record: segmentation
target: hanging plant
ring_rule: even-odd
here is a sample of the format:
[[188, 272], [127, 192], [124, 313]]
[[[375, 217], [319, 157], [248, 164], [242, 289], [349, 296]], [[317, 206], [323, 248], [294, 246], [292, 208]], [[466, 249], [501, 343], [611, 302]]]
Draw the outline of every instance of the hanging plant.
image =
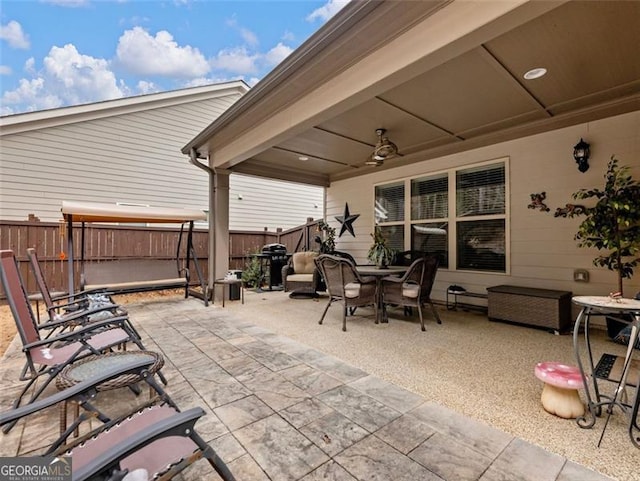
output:
[[605, 175], [605, 184], [603, 189], [582, 189], [572, 194], [575, 200], [597, 199], [595, 206], [569, 212], [567, 217], [585, 216], [575, 236], [578, 246], [595, 248], [607, 252], [593, 259], [594, 266], [604, 267], [617, 273], [618, 281], [617, 291], [623, 295], [623, 279], [632, 278], [634, 268], [640, 264], [638, 254], [640, 250], [640, 183], [632, 178], [627, 166], [618, 166], [618, 160], [612, 156]]

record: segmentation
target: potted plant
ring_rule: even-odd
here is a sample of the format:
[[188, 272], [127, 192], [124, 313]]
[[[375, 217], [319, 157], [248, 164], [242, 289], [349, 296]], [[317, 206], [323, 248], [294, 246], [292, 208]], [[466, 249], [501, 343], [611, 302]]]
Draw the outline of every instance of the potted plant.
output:
[[572, 195], [577, 200], [596, 198], [596, 204], [581, 211], [572, 211], [571, 217], [583, 215], [586, 217], [580, 225], [575, 236], [579, 247], [594, 247], [608, 252], [597, 257], [593, 261], [594, 266], [605, 267], [616, 272], [618, 278], [617, 291], [623, 294], [623, 279], [632, 277], [634, 268], [640, 263], [640, 258], [636, 257], [640, 251], [640, 183], [634, 180], [629, 173], [629, 168], [625, 166], [618, 166], [618, 161], [612, 156], [606, 172], [604, 189], [582, 189]]
[[257, 291], [260, 291], [264, 278], [259, 259], [256, 255], [252, 255], [248, 252], [246, 256], [247, 259], [241, 277], [246, 287], [253, 288]]
[[377, 267], [382, 269], [387, 268], [390, 263], [391, 263], [395, 253], [387, 244], [386, 238], [384, 237], [380, 228], [376, 226], [373, 234], [369, 234], [373, 237], [373, 243], [369, 249], [367, 256], [369, 260], [373, 262]]
[[320, 254], [332, 254], [335, 250], [335, 235], [336, 229], [332, 227], [321, 219], [318, 224], [317, 229], [320, 234], [315, 237], [315, 242], [319, 244], [319, 250]]
[[[612, 155], [605, 176], [605, 184], [603, 189], [581, 189], [572, 195], [575, 200], [596, 199], [596, 205], [571, 212], [570, 217], [582, 216], [586, 217], [579, 226], [575, 237], [579, 247], [591, 247], [606, 252], [594, 258], [593, 265], [600, 267], [605, 267], [617, 273], [617, 291], [623, 296], [623, 279], [632, 278], [634, 268], [640, 263], [638, 255], [640, 251], [640, 183], [631, 177], [628, 166], [618, 166], [618, 160]], [[611, 337], [612, 331], [619, 326], [609, 326], [609, 333]]]

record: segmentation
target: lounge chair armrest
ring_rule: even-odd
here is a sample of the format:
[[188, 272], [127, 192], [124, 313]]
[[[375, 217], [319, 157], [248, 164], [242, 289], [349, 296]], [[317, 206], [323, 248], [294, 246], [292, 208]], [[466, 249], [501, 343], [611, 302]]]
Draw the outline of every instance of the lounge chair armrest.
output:
[[0, 425], [6, 424], [42, 410], [63, 401], [88, 393], [98, 385], [121, 375], [133, 373], [141, 374], [153, 364], [154, 360], [147, 358], [139, 358], [125, 364], [108, 369], [98, 375], [64, 390], [47, 397], [6, 412], [0, 414]]
[[77, 311], [71, 311], [60, 316], [56, 321], [68, 322], [80, 319], [90, 315], [105, 311], [109, 311], [121, 307], [115, 303], [110, 305], [103, 305], [90, 309], [84, 309]]
[[[23, 345], [23, 351], [25, 351], [32, 348], [51, 344], [58, 341], [68, 342], [84, 338], [89, 334], [98, 329], [106, 327], [122, 327], [128, 320], [128, 316], [119, 316], [95, 322], [73, 331], [63, 333]], [[61, 326], [65, 324], [65, 322], [56, 321], [55, 322], [47, 323], [52, 326], [56, 322]]]
[[120, 461], [132, 453], [160, 438], [172, 436], [188, 436], [193, 431], [196, 421], [205, 414], [202, 408], [196, 407], [183, 412], [177, 412], [172, 416], [140, 430], [127, 438], [125, 442], [119, 444], [106, 451], [79, 469], [74, 471], [74, 480], [83, 481], [91, 478], [100, 473], [108, 474], [114, 469], [119, 468]]
[[72, 304], [80, 302], [86, 302], [86, 296], [92, 294], [97, 294], [110, 295], [112, 294], [105, 289], [107, 288], [98, 288], [94, 289], [79, 291], [74, 293], [56, 296], [51, 299], [57, 303], [57, 302], [74, 299], [75, 300], [68, 303]]

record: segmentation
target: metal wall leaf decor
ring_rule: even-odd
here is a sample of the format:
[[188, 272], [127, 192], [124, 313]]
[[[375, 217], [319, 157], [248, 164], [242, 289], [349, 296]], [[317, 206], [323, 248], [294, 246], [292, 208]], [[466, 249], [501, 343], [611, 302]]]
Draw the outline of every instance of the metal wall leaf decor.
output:
[[335, 216], [335, 218], [341, 225], [340, 231], [338, 237], [341, 237], [343, 233], [347, 231], [355, 238], [355, 235], [353, 227], [353, 223], [361, 214], [350, 214], [349, 210], [348, 203], [345, 203], [345, 208], [343, 216]]

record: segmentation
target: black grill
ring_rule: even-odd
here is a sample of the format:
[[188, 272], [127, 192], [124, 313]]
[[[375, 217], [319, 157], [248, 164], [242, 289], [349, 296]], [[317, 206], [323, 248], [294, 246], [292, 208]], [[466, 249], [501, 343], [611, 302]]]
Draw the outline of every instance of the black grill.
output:
[[270, 291], [275, 287], [282, 287], [282, 267], [287, 263], [289, 256], [285, 245], [274, 243], [263, 246], [262, 253], [258, 255], [261, 259], [261, 268], [264, 275], [268, 275], [268, 287]]

